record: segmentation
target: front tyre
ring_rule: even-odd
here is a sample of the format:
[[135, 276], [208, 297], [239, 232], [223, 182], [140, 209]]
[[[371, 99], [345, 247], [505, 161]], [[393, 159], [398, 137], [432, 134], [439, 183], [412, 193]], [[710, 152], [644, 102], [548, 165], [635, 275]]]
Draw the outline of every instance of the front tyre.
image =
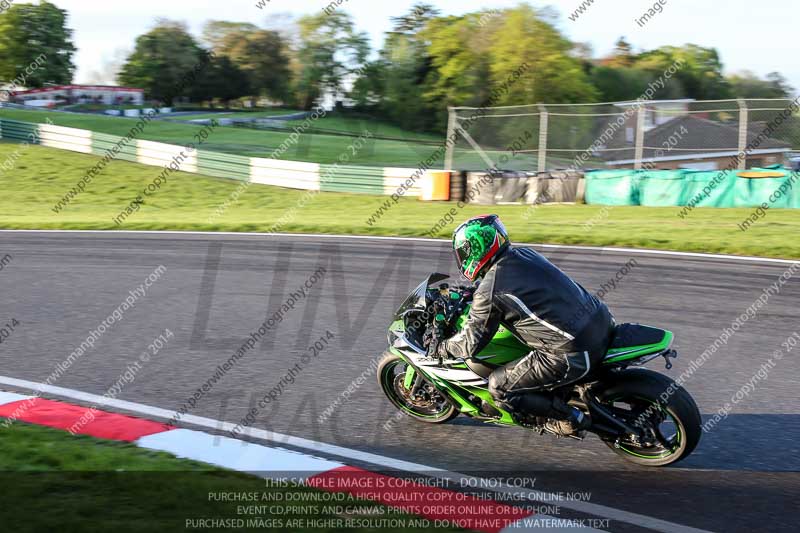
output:
[[383, 391], [389, 400], [399, 409], [407, 415], [415, 419], [430, 423], [444, 423], [458, 416], [460, 411], [441, 393], [426, 380], [412, 396], [412, 389], [406, 386], [406, 374], [411, 368], [402, 358], [387, 351], [377, 367], [377, 377]]
[[644, 434], [642, 439], [632, 436], [613, 441], [604, 441], [615, 453], [634, 463], [645, 466], [664, 466], [678, 462], [692, 453], [702, 436], [701, 419], [698, 407], [689, 393], [667, 377], [652, 371], [642, 369], [627, 371], [619, 374], [620, 380], [611, 385], [599, 394], [599, 400], [617, 416], [630, 425], [640, 428]]

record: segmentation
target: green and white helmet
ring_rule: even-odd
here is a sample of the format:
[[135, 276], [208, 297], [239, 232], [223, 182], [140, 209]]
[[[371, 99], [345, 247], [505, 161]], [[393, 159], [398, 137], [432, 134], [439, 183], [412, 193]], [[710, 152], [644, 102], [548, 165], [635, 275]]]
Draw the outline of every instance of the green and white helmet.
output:
[[464, 276], [471, 281], [475, 281], [479, 277], [493, 264], [494, 259], [498, 258], [510, 245], [510, 241], [506, 229], [497, 215], [481, 215], [470, 219], [463, 223], [453, 233], [453, 247], [459, 269]]

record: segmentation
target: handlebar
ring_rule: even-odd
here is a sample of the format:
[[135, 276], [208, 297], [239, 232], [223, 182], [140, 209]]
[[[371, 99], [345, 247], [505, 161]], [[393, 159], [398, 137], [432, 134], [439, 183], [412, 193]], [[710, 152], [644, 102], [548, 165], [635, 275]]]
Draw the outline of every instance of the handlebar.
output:
[[451, 288], [446, 284], [441, 284], [438, 289], [432, 290], [432, 297], [433, 317], [425, 334], [429, 339], [427, 347], [429, 356], [438, 357], [440, 366], [443, 364], [443, 358], [437, 355], [439, 345], [453, 334], [456, 319], [462, 314], [474, 291], [474, 287], [463, 287], [459, 286]]

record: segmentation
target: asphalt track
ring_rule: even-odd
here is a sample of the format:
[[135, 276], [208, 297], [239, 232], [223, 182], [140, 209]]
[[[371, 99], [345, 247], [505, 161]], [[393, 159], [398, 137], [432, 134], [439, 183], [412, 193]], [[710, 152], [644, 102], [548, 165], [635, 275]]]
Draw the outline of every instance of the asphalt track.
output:
[[[20, 323], [0, 345], [0, 375], [41, 383], [159, 264], [167, 267], [161, 278], [53, 384], [102, 396], [165, 327], [176, 337], [123, 388], [117, 398], [177, 410], [310, 276], [322, 266], [327, 272], [266, 336], [205, 394], [189, 413], [236, 423], [298, 363], [314, 342], [329, 331], [336, 337], [258, 415], [255, 427], [482, 477], [535, 478], [535, 488], [555, 492], [581, 492], [591, 502], [705, 530], [722, 531], [796, 531], [800, 490], [800, 403], [797, 392], [800, 347], [785, 355], [759, 382], [751, 379], [789, 336], [800, 328], [795, 307], [800, 293], [800, 271], [685, 383], [707, 420], [750, 381], [753, 388], [714, 429], [705, 433], [695, 454], [675, 467], [646, 470], [619, 459], [594, 437], [584, 441], [558, 440], [515, 428], [499, 428], [462, 418], [434, 427], [397, 416], [378, 388], [373, 372], [322, 422], [318, 416], [359, 377], [385, 348], [387, 323], [404, 295], [431, 271], [452, 272], [452, 257], [443, 241], [344, 238], [313, 236], [112, 233], [0, 232], [0, 256], [11, 255], [0, 270], [1, 324], [16, 318]], [[637, 264], [604, 297], [619, 321], [637, 321], [674, 330], [680, 357], [670, 372], [657, 360], [649, 367], [677, 377], [791, 265], [710, 257], [654, 255], [616, 251], [549, 247], [539, 249], [592, 292], [616, 277], [620, 268], [634, 258]], [[643, 528], [612, 521], [606, 531], [637, 531]]]

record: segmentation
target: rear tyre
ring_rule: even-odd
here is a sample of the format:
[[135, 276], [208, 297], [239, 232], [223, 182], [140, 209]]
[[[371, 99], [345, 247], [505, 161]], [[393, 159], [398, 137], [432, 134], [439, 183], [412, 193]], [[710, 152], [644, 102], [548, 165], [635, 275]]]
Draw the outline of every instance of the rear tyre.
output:
[[402, 358], [387, 351], [377, 367], [377, 377], [385, 396], [401, 411], [414, 419], [429, 423], [444, 423], [458, 416], [460, 411], [440, 392], [429, 382], [425, 381], [415, 396], [411, 397], [411, 390], [404, 386], [406, 372], [410, 367]]
[[[599, 401], [627, 423], [643, 429], [647, 435], [644, 440], [625, 438], [615, 441], [604, 441], [615, 453], [634, 463], [645, 466], [664, 466], [678, 462], [690, 455], [697, 445], [702, 434], [701, 419], [698, 407], [689, 393], [667, 377], [652, 371], [642, 369], [625, 371], [619, 375], [619, 381], [611, 385], [599, 395]], [[666, 394], [666, 401], [661, 400], [662, 394]]]

